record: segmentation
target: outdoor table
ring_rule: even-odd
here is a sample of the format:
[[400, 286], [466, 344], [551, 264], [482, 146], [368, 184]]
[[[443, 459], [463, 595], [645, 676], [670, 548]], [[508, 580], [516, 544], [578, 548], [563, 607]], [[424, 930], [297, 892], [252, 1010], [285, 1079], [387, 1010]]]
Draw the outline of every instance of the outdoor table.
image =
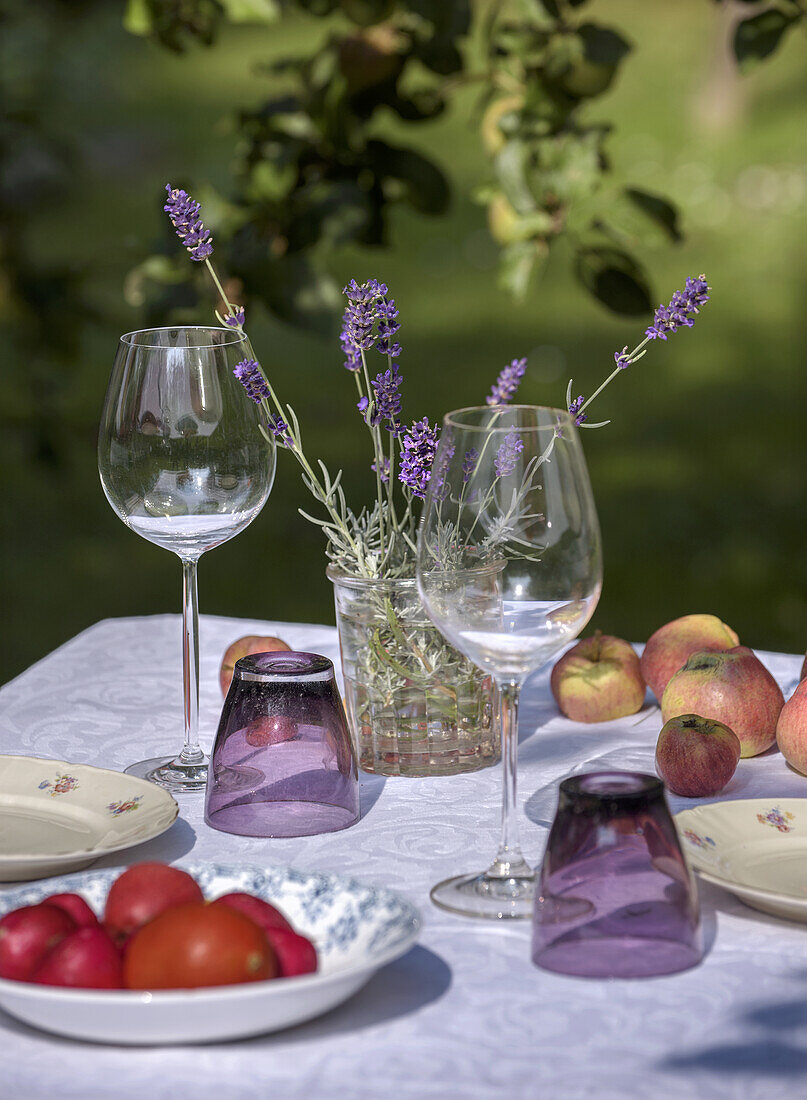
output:
[[[530, 922], [486, 922], [455, 917], [430, 905], [429, 886], [454, 873], [481, 868], [494, 854], [498, 825], [501, 772], [496, 768], [453, 777], [418, 779], [361, 776], [362, 820], [345, 832], [288, 840], [253, 839], [213, 831], [204, 824], [202, 795], [179, 796], [180, 818], [164, 836], [94, 865], [123, 866], [146, 859], [284, 864], [344, 873], [403, 892], [422, 910], [420, 945], [376, 975], [354, 998], [322, 1017], [280, 1033], [225, 1044], [155, 1048], [92, 1045], [47, 1035], [1, 1014], [0, 1098], [80, 1098], [224, 1100], [365, 1100], [411, 1098], [666, 1098], [789, 1098], [803, 1094], [807, 1062], [807, 928], [759, 914], [715, 887], [699, 884], [709, 953], [699, 967], [676, 976], [628, 981], [572, 979], [540, 971], [530, 961]], [[172, 615], [100, 621], [0, 689], [0, 745], [4, 753], [23, 753], [116, 769], [179, 746], [182, 728], [179, 618]], [[546, 669], [528, 683], [522, 704], [519, 764], [522, 841], [527, 858], [540, 862], [560, 780], [572, 772], [617, 768], [651, 772], [661, 713], [648, 704], [638, 716], [586, 727], [561, 718], [550, 694]], [[221, 708], [218, 665], [227, 643], [244, 634], [279, 635], [294, 648], [321, 652], [339, 663], [336, 633], [332, 627], [201, 617], [201, 725], [203, 746], [209, 750]], [[807, 783], [775, 752], [741, 762], [724, 798], [807, 796]], [[759, 653], [788, 694], [798, 679], [801, 657]], [[670, 798], [674, 812], [695, 801]]]

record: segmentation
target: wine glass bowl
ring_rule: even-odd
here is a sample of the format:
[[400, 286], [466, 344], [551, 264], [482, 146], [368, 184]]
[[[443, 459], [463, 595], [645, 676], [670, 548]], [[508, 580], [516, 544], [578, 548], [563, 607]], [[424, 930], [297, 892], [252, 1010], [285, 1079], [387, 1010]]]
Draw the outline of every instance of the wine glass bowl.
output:
[[577, 430], [568, 412], [536, 406], [483, 406], [447, 414], [436, 453], [418, 540], [418, 584], [424, 607], [439, 631], [478, 667], [494, 675], [501, 699], [504, 776], [503, 828], [499, 854], [486, 872], [451, 879], [431, 891], [435, 903], [454, 912], [483, 917], [529, 917], [535, 878], [519, 849], [514, 811], [517, 708], [520, 688], [526, 677], [549, 661], [585, 627], [597, 604], [602, 582], [600, 535], [591, 489]]
[[229, 328], [169, 327], [132, 332], [121, 337], [107, 391], [99, 434], [98, 461], [102, 488], [112, 508], [126, 525], [145, 539], [177, 554], [183, 563], [183, 665], [186, 744], [178, 755], [140, 762], [125, 770], [178, 791], [204, 788], [207, 762], [198, 744], [198, 616], [196, 590], [196, 564], [203, 553], [236, 536], [257, 516], [268, 498], [274, 476], [275, 450], [261, 408], [249, 399], [232, 371], [241, 360], [254, 357], [245, 334]]

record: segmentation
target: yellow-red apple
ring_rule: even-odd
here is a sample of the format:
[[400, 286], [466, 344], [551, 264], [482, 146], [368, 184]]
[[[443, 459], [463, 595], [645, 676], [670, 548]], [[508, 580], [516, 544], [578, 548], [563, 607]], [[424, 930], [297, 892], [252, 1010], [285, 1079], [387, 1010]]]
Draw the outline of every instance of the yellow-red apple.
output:
[[636, 713], [642, 706], [645, 695], [645, 684], [641, 674], [639, 659], [629, 642], [597, 632], [594, 636], [581, 640], [556, 663], [551, 674], [551, 690], [563, 714], [575, 721], [587, 723], [607, 721]]
[[223, 656], [220, 668], [220, 683], [222, 694], [226, 695], [232, 679], [235, 663], [243, 657], [265, 652], [290, 651], [291, 647], [287, 643], [276, 637], [250, 635], [241, 637], [229, 645]]
[[693, 714], [685, 714], [670, 719], [662, 728], [656, 746], [656, 770], [672, 793], [688, 797], [707, 797], [716, 794], [724, 788], [734, 774], [741, 755], [741, 744], [735, 733], [725, 724]]
[[776, 740], [779, 748], [788, 763], [798, 771], [807, 774], [807, 680], [802, 679], [791, 697], [785, 704], [780, 713], [776, 729]]
[[659, 628], [648, 640], [641, 658], [641, 670], [645, 681], [660, 703], [667, 684], [674, 673], [683, 667], [690, 655], [696, 652], [728, 650], [739, 645], [739, 638], [733, 630], [712, 614], [690, 614], [672, 621]]
[[784, 704], [784, 696], [776, 680], [748, 647], [739, 646], [723, 652], [703, 651], [691, 655], [682, 669], [675, 673], [669, 681], [662, 698], [662, 717], [664, 722], [683, 714], [695, 714], [727, 725], [740, 740], [742, 757], [750, 757], [766, 751], [775, 741], [777, 722]]

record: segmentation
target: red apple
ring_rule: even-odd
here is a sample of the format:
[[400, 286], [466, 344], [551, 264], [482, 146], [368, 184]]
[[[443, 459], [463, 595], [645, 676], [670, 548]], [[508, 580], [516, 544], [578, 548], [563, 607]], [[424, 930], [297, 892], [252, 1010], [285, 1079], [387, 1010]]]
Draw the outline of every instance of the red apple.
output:
[[244, 892], [231, 892], [215, 900], [212, 904], [217, 905], [224, 905], [239, 911], [259, 925], [266, 931], [270, 929], [280, 928], [290, 932], [294, 931], [291, 925], [279, 910], [264, 900]]
[[318, 965], [317, 952], [312, 942], [296, 932], [285, 929], [268, 927], [264, 929], [267, 938], [275, 953], [281, 977], [290, 977], [315, 972]]
[[277, 637], [248, 635], [240, 638], [229, 645], [223, 656], [220, 668], [220, 683], [222, 694], [226, 695], [232, 679], [235, 663], [243, 657], [265, 652], [290, 651], [292, 647]]
[[75, 920], [62, 909], [42, 903], [37, 905], [21, 907], [6, 914], [0, 921], [0, 978], [26, 981], [49, 951], [62, 939], [76, 928]]
[[582, 640], [559, 659], [552, 671], [550, 684], [553, 695], [563, 714], [572, 720], [587, 723], [611, 720], [636, 713], [642, 707], [645, 696], [645, 684], [641, 674], [639, 659], [629, 642], [597, 632], [594, 636]]
[[728, 725], [740, 741], [742, 758], [754, 756], [767, 750], [775, 742], [777, 722], [784, 703], [784, 696], [776, 680], [748, 647], [739, 646], [724, 652], [703, 651], [691, 655], [682, 669], [673, 675], [664, 692], [662, 700], [662, 717], [665, 723], [671, 718], [686, 714], [695, 714]]
[[722, 651], [738, 646], [739, 638], [731, 628], [711, 614], [691, 614], [674, 620], [659, 628], [648, 640], [641, 658], [642, 675], [657, 699], [661, 701], [666, 686], [673, 674], [680, 670], [692, 653], [713, 650]]
[[30, 977], [34, 983], [73, 988], [116, 989], [123, 988], [123, 970], [121, 953], [103, 928], [98, 925], [78, 928], [63, 939], [48, 953]]
[[776, 740], [779, 748], [788, 763], [798, 771], [807, 774], [807, 680], [802, 679], [791, 697], [785, 704], [780, 713], [776, 729]]
[[672, 793], [688, 797], [706, 797], [716, 794], [724, 788], [734, 774], [741, 755], [741, 744], [735, 733], [723, 723], [703, 718], [696, 714], [685, 714], [670, 719], [662, 728], [656, 745], [656, 770]]
[[201, 889], [192, 877], [180, 869], [158, 862], [145, 862], [131, 866], [113, 882], [108, 893], [104, 913], [104, 927], [115, 943], [120, 946], [143, 925], [170, 907], [204, 900]]
[[99, 924], [98, 918], [82, 896], [74, 893], [63, 893], [50, 896], [44, 900], [46, 904], [62, 909], [72, 917], [78, 927], [95, 926]]

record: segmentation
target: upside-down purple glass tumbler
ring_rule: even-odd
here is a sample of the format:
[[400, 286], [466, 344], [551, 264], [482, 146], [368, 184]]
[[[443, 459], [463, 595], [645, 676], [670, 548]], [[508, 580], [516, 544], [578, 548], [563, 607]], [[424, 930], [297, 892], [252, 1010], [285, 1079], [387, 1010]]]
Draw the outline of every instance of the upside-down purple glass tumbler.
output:
[[663, 784], [655, 776], [626, 772], [596, 772], [565, 779], [561, 784], [557, 811], [549, 836], [534, 908], [532, 958], [541, 968], [569, 975], [608, 978], [648, 977], [678, 972], [698, 964], [703, 954], [697, 889], [684, 858], [665, 799]]
[[242, 835], [279, 838], [311, 835], [342, 830], [354, 824], [360, 816], [357, 765], [343, 706], [335, 683], [333, 663], [321, 655], [299, 652], [273, 652], [244, 657], [236, 663], [232, 682], [225, 700], [208, 771], [204, 820], [215, 829]]

